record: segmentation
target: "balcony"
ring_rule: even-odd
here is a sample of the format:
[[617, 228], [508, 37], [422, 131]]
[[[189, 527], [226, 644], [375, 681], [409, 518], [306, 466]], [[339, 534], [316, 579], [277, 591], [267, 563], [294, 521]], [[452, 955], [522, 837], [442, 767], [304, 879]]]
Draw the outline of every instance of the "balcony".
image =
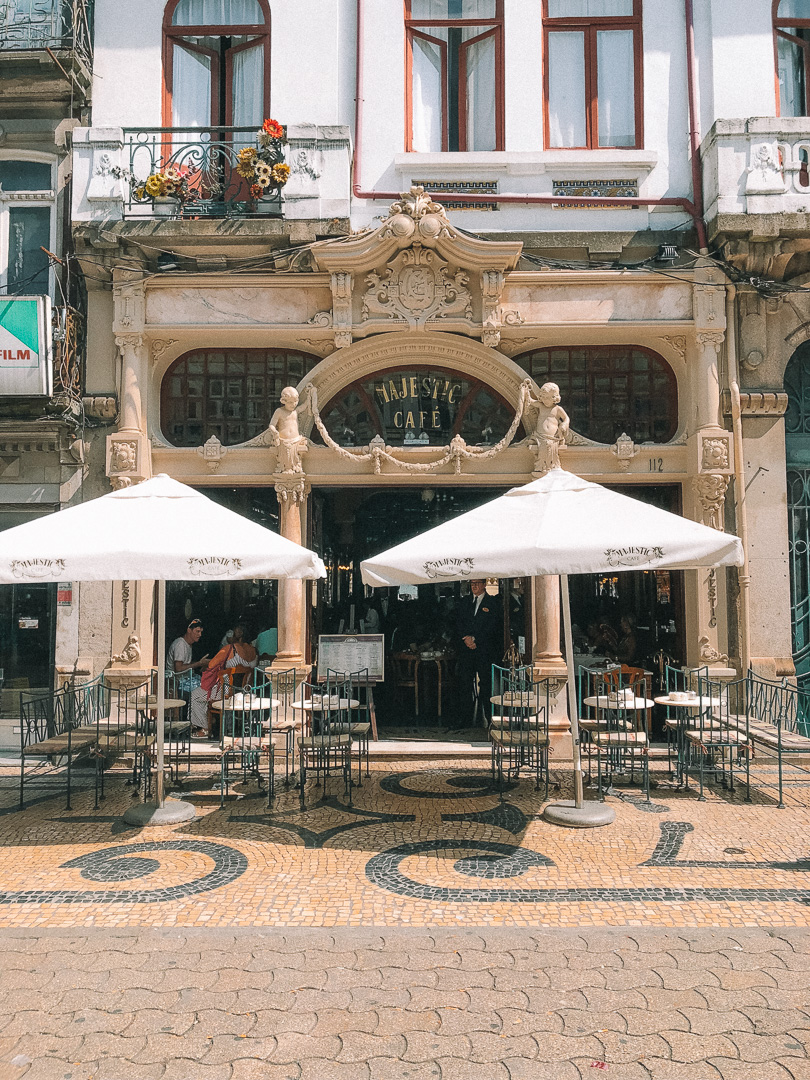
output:
[[[257, 145], [255, 128], [200, 128], [192, 132], [163, 128], [117, 129], [81, 128], [74, 129], [74, 223], [115, 220], [144, 222], [168, 218], [188, 232], [208, 219], [285, 219], [318, 221], [349, 218], [350, 192], [350, 141], [347, 127], [304, 125], [288, 127], [283, 148], [284, 161], [290, 168], [289, 178], [281, 192], [262, 194], [238, 172], [240, 150]], [[150, 198], [142, 188], [148, 177], [170, 169], [183, 177], [187, 199]]]
[[92, 24], [93, 0], [33, 0], [25, 5], [18, 5], [10, 0], [0, 0], [0, 90], [5, 103], [18, 100], [27, 105], [79, 96], [81, 102], [89, 101], [92, 73]]
[[703, 143], [704, 189], [707, 222], [711, 236], [723, 235], [756, 242], [782, 238], [799, 240], [806, 237], [810, 226], [810, 118], [806, 117], [758, 118], [720, 120], [715, 123]]

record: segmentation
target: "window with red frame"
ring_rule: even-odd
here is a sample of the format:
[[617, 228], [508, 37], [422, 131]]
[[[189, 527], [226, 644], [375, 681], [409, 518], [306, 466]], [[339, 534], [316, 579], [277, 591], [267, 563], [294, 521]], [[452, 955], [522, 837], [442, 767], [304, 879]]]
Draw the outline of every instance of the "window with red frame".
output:
[[503, 0], [405, 0], [407, 42], [407, 150], [422, 152], [463, 151], [490, 151], [503, 149]]
[[782, 116], [810, 116], [810, 105], [808, 72], [810, 72], [810, 0], [774, 0], [773, 8], [778, 90], [778, 114]]
[[545, 49], [544, 81], [545, 87], [546, 148], [577, 148], [640, 147], [642, 143], [641, 80], [641, 0], [543, 0]]
[[260, 127], [269, 110], [270, 46], [270, 12], [267, 0], [170, 0], [164, 18], [164, 126], [186, 131], [220, 125], [231, 127]]

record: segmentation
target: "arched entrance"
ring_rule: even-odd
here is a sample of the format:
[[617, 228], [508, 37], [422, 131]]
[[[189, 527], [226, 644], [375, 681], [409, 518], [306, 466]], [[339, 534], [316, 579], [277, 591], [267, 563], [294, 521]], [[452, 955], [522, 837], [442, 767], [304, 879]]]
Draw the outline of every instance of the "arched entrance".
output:
[[800, 345], [789, 362], [785, 372], [784, 384], [788, 395], [788, 406], [785, 418], [786, 460], [791, 600], [791, 623], [794, 661], [797, 679], [805, 684], [810, 678], [810, 340]]

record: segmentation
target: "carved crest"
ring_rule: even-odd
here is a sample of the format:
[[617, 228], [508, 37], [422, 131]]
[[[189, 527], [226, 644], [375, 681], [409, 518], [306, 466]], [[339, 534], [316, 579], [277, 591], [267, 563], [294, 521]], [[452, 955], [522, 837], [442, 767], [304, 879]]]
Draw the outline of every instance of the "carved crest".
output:
[[431, 318], [445, 318], [454, 315], [470, 320], [472, 316], [472, 297], [468, 287], [470, 277], [462, 270], [453, 271], [449, 265], [434, 252], [421, 246], [414, 245], [400, 253], [382, 272], [372, 271], [365, 278], [367, 288], [363, 298], [361, 314], [364, 320], [382, 317], [397, 320], [404, 320], [410, 327], [423, 327]]

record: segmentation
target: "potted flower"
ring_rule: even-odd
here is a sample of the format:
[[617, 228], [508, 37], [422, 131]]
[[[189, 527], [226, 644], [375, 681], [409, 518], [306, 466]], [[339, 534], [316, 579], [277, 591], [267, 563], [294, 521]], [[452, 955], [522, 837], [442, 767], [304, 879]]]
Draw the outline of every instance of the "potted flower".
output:
[[251, 201], [256, 202], [279, 193], [289, 179], [290, 167], [283, 160], [282, 146], [285, 135], [285, 128], [274, 119], [266, 119], [257, 133], [255, 147], [246, 147], [238, 152], [236, 171], [249, 185]]
[[170, 217], [175, 215], [183, 205], [194, 200], [196, 196], [189, 186], [189, 168], [172, 163], [153, 173], [144, 181], [133, 181], [134, 197], [139, 201], [152, 200], [155, 216]]

